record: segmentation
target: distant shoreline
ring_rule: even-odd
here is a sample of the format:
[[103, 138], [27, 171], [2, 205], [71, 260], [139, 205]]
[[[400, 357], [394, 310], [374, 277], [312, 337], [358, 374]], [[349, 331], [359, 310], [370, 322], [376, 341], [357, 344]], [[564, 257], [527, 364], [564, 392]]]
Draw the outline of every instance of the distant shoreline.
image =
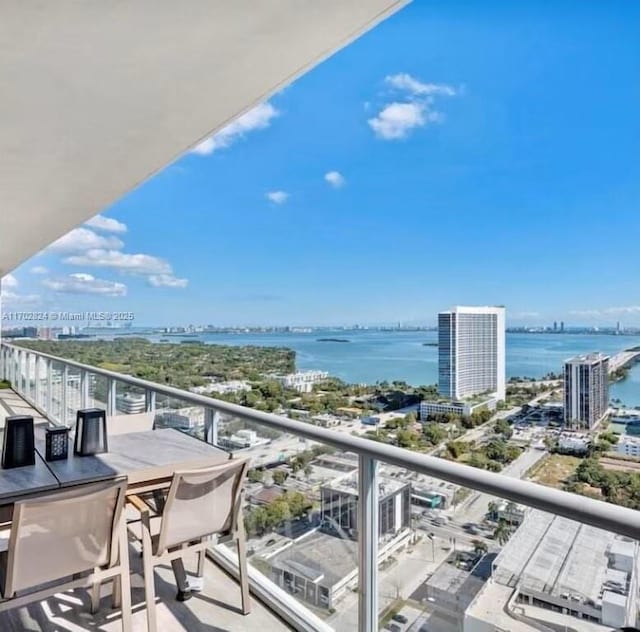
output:
[[350, 341], [346, 339], [336, 338], [320, 338], [315, 341], [320, 342], [328, 342], [345, 343], [349, 343]]

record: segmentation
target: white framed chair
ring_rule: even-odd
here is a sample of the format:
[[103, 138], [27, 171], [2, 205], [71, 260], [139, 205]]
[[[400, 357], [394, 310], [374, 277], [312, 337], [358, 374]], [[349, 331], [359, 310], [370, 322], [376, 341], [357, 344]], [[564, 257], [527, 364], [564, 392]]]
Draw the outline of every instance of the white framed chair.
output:
[[1, 612], [45, 599], [57, 593], [81, 587], [91, 587], [91, 613], [97, 612], [100, 583], [110, 580], [114, 581], [113, 605], [122, 609], [122, 632], [130, 632], [132, 618], [127, 534], [123, 510], [127, 485], [125, 479], [102, 483], [82, 485], [67, 491], [55, 492], [36, 498], [16, 502], [8, 538], [0, 540], [1, 562], [3, 573]]
[[[152, 515], [150, 507], [138, 496], [129, 496], [128, 500], [142, 514], [140, 522], [148, 625], [149, 632], [157, 632], [157, 620], [155, 602], [155, 566], [170, 562], [191, 552], [198, 552], [197, 577], [203, 576], [205, 553], [212, 536], [218, 536], [218, 542], [235, 540], [238, 554], [242, 610], [245, 615], [250, 612], [250, 604], [246, 552], [246, 537], [241, 514], [244, 484], [249, 464], [249, 459], [232, 459], [222, 464], [202, 469], [175, 472], [162, 512]], [[160, 520], [156, 533], [152, 532], [151, 520], [154, 516]]]

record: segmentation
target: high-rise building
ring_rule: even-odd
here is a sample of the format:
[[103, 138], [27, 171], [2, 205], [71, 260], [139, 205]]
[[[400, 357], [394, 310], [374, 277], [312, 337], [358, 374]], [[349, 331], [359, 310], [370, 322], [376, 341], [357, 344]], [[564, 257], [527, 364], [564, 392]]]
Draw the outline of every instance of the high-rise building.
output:
[[497, 399], [504, 400], [506, 391], [505, 362], [505, 307], [477, 307], [457, 306], [448, 311], [439, 313], [438, 319], [439, 371], [439, 393], [453, 400], [458, 400], [482, 393], [493, 394]]
[[564, 415], [565, 425], [590, 429], [597, 425], [607, 413], [608, 407], [608, 368], [609, 358], [599, 353], [578, 356], [566, 361], [564, 367], [564, 400], [565, 408]]
[[560, 332], [563, 333], [565, 328], [564, 323], [564, 321], [561, 321], [560, 326]]
[[553, 331], [556, 332], [557, 332], [558, 328], [558, 324], [557, 321], [554, 321], [553, 324]]

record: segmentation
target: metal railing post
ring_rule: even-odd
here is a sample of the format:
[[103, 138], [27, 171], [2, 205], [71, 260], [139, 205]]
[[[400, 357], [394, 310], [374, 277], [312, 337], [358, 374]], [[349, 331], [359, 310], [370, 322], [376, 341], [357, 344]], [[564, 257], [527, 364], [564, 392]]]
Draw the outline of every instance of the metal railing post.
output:
[[25, 350], [24, 357], [24, 369], [25, 383], [24, 394], [27, 400], [32, 402], [31, 389], [31, 371], [30, 362], [31, 354]]
[[216, 446], [218, 442], [218, 428], [220, 417], [220, 413], [212, 408], [205, 408], [204, 423], [204, 438], [206, 442]]
[[377, 632], [378, 628], [378, 524], [379, 520], [377, 472], [377, 461], [372, 457], [365, 455], [359, 455], [359, 480], [358, 519], [357, 530], [358, 534], [359, 556], [358, 580], [359, 584], [359, 607], [358, 628], [360, 632]]
[[52, 414], [52, 410], [53, 396], [52, 387], [53, 383], [52, 376], [53, 362], [48, 358], [45, 363], [46, 371], [47, 386], [46, 403], [45, 412], [50, 415]]
[[107, 394], [106, 411], [107, 416], [114, 416], [116, 409], [116, 379], [108, 378]]
[[154, 412], [156, 409], [156, 391], [149, 389], [145, 389], [145, 412]]
[[60, 420], [63, 425], [67, 425], [68, 407], [68, 398], [67, 394], [68, 384], [68, 367], [65, 363], [63, 366], [62, 374], [61, 407], [61, 418]]
[[89, 397], [89, 376], [87, 370], [81, 370], [80, 375], [80, 408], [84, 409], [88, 407]]
[[34, 397], [36, 406], [41, 406], [41, 392], [40, 371], [40, 367], [41, 359], [39, 355], [35, 355], [34, 360], [34, 387]]

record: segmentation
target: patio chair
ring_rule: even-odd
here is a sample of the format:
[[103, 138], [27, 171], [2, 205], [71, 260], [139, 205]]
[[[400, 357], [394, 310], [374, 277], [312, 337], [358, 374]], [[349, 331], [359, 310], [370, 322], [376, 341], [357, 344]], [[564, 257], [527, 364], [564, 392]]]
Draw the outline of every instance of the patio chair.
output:
[[121, 606], [123, 632], [131, 631], [131, 603], [127, 533], [123, 517], [123, 511], [127, 482], [122, 480], [81, 486], [68, 491], [56, 492], [32, 499], [15, 502], [11, 528], [5, 532], [9, 538], [0, 538], [0, 566], [3, 572], [2, 596], [0, 612], [43, 600], [57, 593], [81, 587], [92, 587], [91, 610], [94, 615], [98, 608], [100, 584], [108, 579], [113, 581], [113, 607]]
[[[155, 597], [154, 570], [156, 566], [181, 558], [187, 553], [198, 552], [197, 576], [201, 578], [203, 574], [205, 554], [211, 536], [217, 536], [218, 543], [235, 539], [238, 554], [242, 609], [243, 614], [249, 614], [250, 607], [246, 553], [246, 538], [241, 513], [244, 481], [248, 470], [249, 460], [233, 459], [225, 463], [203, 469], [175, 472], [162, 513], [152, 515], [152, 508], [139, 496], [129, 496], [128, 501], [140, 511], [140, 520], [148, 626], [149, 632], [157, 632]], [[152, 533], [151, 521], [154, 517], [159, 519], [155, 525], [158, 533]]]

